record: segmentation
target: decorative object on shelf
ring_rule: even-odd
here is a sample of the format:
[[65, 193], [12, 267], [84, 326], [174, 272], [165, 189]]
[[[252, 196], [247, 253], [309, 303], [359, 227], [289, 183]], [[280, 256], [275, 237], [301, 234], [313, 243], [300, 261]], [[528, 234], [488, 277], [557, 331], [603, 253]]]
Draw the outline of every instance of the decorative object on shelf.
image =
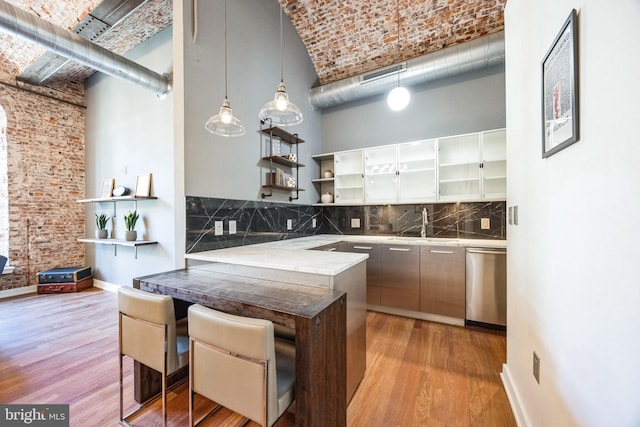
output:
[[328, 169], [323, 172], [323, 177], [327, 179], [333, 178], [333, 171], [330, 169]]
[[104, 179], [102, 182], [102, 186], [101, 197], [103, 198], [107, 198], [112, 196], [112, 193], [114, 185], [115, 180], [113, 178], [111, 179]]
[[280, 155], [281, 149], [280, 138], [273, 138], [273, 140], [271, 142], [271, 155], [276, 156]]
[[139, 215], [135, 209], [132, 213], [130, 210], [129, 214], [124, 216], [126, 230], [125, 239], [127, 241], [133, 241], [137, 240], [137, 233], [134, 229], [137, 221], [139, 219]]
[[226, 137], [235, 137], [245, 135], [245, 128], [238, 119], [233, 116], [227, 94], [227, 16], [227, 1], [225, 0], [224, 5], [224, 53], [225, 75], [225, 97], [222, 106], [219, 111], [219, 113], [209, 118], [205, 125], [206, 130], [214, 134]]
[[127, 195], [130, 193], [130, 189], [126, 187], [122, 186], [118, 186], [113, 189], [112, 194], [115, 197], [119, 197]]
[[326, 192], [321, 195], [321, 202], [324, 203], [332, 203], [334, 199], [334, 197], [332, 193], [330, 192]]
[[151, 174], [146, 174], [137, 176], [136, 183], [135, 196], [148, 197], [150, 196]]
[[[400, 74], [403, 70], [403, 66], [399, 65], [397, 68], [397, 86], [393, 89], [392, 89], [388, 95], [387, 101], [390, 108], [395, 111], [401, 111], [407, 106], [410, 100], [410, 92], [404, 87], [400, 86]], [[397, 36], [397, 60], [400, 61], [401, 57], [400, 19], [399, 4], [399, 0], [396, 0]]]
[[285, 184], [285, 176], [284, 171], [280, 168], [276, 168], [275, 172], [276, 176], [275, 184], [280, 186], [284, 186]]
[[297, 154], [295, 153], [290, 153], [286, 156], [285, 156], [288, 160], [293, 162], [297, 162]]
[[108, 231], [106, 230], [106, 226], [107, 220], [108, 218], [106, 214], [103, 213], [99, 214], [101, 215], [95, 214], [96, 218], [96, 224], [97, 228], [96, 233], [96, 238], [101, 239], [106, 239], [108, 236]]
[[303, 120], [303, 116], [299, 108], [289, 100], [283, 80], [283, 71], [284, 67], [283, 62], [283, 12], [281, 6], [280, 11], [280, 57], [281, 79], [273, 100], [266, 103], [259, 112], [259, 117], [261, 121], [271, 119], [273, 125], [282, 126], [290, 126], [300, 124]]
[[285, 181], [286, 188], [287, 187], [295, 188], [296, 186], [296, 181], [295, 177], [287, 177]]
[[574, 8], [542, 61], [542, 74], [543, 84], [542, 92], [543, 120], [542, 124], [543, 136], [542, 157], [546, 158], [578, 141], [578, 130], [579, 106], [577, 101], [578, 97], [578, 53], [577, 30], [577, 13]]

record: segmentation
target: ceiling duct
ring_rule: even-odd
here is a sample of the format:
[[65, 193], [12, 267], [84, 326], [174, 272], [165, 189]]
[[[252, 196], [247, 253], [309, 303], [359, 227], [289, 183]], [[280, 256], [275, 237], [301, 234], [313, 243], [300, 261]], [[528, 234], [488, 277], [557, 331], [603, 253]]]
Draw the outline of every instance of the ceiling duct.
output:
[[130, 82], [155, 92], [159, 97], [167, 94], [170, 89], [170, 82], [166, 77], [97, 45], [75, 34], [54, 25], [34, 15], [15, 7], [3, 0], [0, 0], [0, 30], [38, 45], [52, 52], [70, 59], [101, 72]]
[[396, 65], [371, 72], [365, 73], [317, 87], [311, 88], [309, 92], [309, 101], [311, 106], [322, 109], [386, 93], [397, 85], [399, 72], [402, 85], [408, 87], [505, 63], [504, 31], [502, 31], [408, 60]]

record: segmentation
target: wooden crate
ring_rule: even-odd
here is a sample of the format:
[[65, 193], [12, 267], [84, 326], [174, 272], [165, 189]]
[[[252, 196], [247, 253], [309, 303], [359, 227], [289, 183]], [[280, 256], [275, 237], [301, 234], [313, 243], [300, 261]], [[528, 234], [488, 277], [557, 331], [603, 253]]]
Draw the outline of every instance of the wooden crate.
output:
[[78, 292], [89, 288], [93, 286], [93, 280], [92, 275], [81, 280], [76, 282], [59, 283], [55, 283], [37, 284], [37, 293], [40, 294], [68, 293]]

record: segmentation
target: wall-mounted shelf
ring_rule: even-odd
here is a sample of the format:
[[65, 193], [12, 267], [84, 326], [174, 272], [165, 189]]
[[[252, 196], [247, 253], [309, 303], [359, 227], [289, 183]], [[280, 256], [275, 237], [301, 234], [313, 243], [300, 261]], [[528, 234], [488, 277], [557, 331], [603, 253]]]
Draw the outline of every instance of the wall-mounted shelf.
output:
[[[299, 168], [306, 166], [298, 161], [298, 148], [299, 144], [304, 143], [304, 140], [300, 139], [297, 134], [292, 134], [278, 127], [269, 126], [265, 128], [266, 121], [261, 121], [260, 126], [260, 132], [269, 137], [269, 148], [261, 160], [269, 163], [269, 172], [268, 176], [270, 180], [260, 187], [264, 190], [269, 190], [261, 193], [261, 198], [271, 197], [274, 190], [296, 192], [295, 196], [289, 195], [289, 201], [295, 200], [299, 198], [299, 192], [305, 190], [296, 186], [299, 185]], [[280, 165], [291, 169], [291, 174], [295, 173], [295, 183], [297, 185], [292, 187], [276, 181], [281, 174], [284, 175], [284, 171], [280, 171], [277, 175], [275, 165]], [[295, 146], [295, 160], [290, 160], [287, 156], [283, 156], [279, 153], [274, 153], [273, 147], [276, 140], [280, 143], [285, 143], [291, 145], [291, 151]]]
[[[137, 250], [138, 246], [156, 245], [159, 242], [155, 241], [141, 240], [129, 241], [121, 239], [107, 239], [85, 238], [81, 238], [77, 240], [80, 242], [105, 245], [114, 245], [114, 256], [117, 256], [117, 246], [135, 247], [134, 259], [137, 259]], [[76, 201], [81, 204], [94, 203], [100, 203], [111, 202], [114, 204], [113, 219], [117, 218], [116, 203], [119, 202], [134, 202], [134, 210], [137, 210], [137, 202], [145, 200], [157, 200], [157, 197], [153, 196], [142, 196], [128, 195], [126, 196], [108, 197], [80, 199]]]

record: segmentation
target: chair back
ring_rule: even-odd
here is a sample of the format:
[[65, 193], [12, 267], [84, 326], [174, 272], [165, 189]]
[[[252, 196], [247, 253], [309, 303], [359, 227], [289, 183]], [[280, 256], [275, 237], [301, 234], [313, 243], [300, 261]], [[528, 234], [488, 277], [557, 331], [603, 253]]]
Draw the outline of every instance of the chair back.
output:
[[[118, 298], [120, 317], [120, 352], [130, 357], [157, 371], [167, 374], [171, 373], [178, 369], [178, 360], [176, 340], [176, 324], [173, 300], [170, 296], [154, 294], [137, 289], [123, 286], [118, 289]], [[167, 351], [166, 366], [164, 366], [164, 355]]]
[[4, 268], [8, 260], [9, 259], [5, 256], [0, 255], [0, 275], [2, 275]]
[[190, 368], [192, 385], [192, 390], [262, 425], [271, 425], [279, 418], [274, 337], [274, 329], [271, 321], [231, 315], [198, 305], [191, 305], [188, 312], [189, 333], [191, 341], [190, 354], [192, 364]]

